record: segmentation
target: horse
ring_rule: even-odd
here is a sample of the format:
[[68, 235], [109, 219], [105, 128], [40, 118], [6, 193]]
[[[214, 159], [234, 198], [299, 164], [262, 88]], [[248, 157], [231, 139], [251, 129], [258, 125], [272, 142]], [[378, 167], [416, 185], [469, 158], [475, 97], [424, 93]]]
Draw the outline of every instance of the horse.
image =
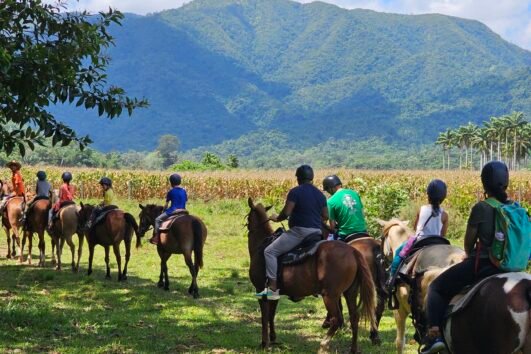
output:
[[[56, 247], [57, 259], [56, 270], [62, 270], [62, 265], [61, 256], [65, 241], [71, 249], [71, 268], [73, 272], [78, 272], [84, 239], [83, 233], [78, 231], [78, 211], [76, 206], [72, 201], [72, 204], [63, 206], [58, 212], [57, 219], [51, 229], [50, 234], [52, 238], [52, 253], [54, 245]], [[75, 261], [75, 246], [73, 242], [72, 237], [76, 232], [79, 238], [77, 264]], [[57, 190], [53, 190], [51, 205], [54, 205], [58, 195]]]
[[[301, 299], [307, 296], [321, 294], [327, 311], [330, 315], [330, 326], [325, 338], [321, 342], [321, 350], [328, 351], [331, 340], [339, 327], [340, 318], [339, 307], [339, 301], [342, 294], [346, 298], [352, 331], [351, 352], [358, 353], [357, 338], [360, 315], [370, 321], [371, 326], [375, 324], [376, 294], [375, 287], [369, 267], [360, 252], [354, 248], [342, 242], [334, 241], [327, 241], [320, 244], [315, 254], [300, 264], [282, 267], [282, 283], [281, 294], [287, 295], [293, 299]], [[267, 209], [261, 204], [255, 204], [250, 197], [248, 203], [250, 211], [247, 216], [248, 238], [248, 247], [251, 259], [249, 273], [251, 281], [257, 292], [262, 290], [266, 283], [264, 249], [264, 243], [273, 233], [267, 214]], [[259, 303], [261, 311], [262, 333], [261, 347], [265, 348], [276, 341], [276, 335], [274, 322], [278, 300], [259, 299]], [[361, 308], [355, 303], [359, 292]]]
[[[23, 215], [23, 207], [25, 203], [25, 197], [13, 197], [8, 200], [2, 215], [2, 223], [6, 232], [8, 245], [7, 258], [10, 259], [16, 255], [15, 248], [15, 243], [18, 247], [19, 255], [19, 263], [23, 263], [23, 256], [21, 246], [21, 239], [19, 233], [19, 229], [23, 226], [21, 222]], [[11, 230], [13, 231], [13, 236], [9, 235]], [[11, 246], [11, 240], [13, 243]]]
[[[175, 220], [168, 232], [160, 234], [160, 242], [157, 246], [157, 251], [161, 261], [161, 267], [158, 284], [157, 282], [158, 287], [169, 291], [169, 280], [167, 262], [172, 254], [183, 254], [187, 266], [193, 279], [187, 292], [195, 298], [199, 298], [199, 291], [197, 283], [198, 270], [203, 267], [203, 249], [207, 236], [207, 229], [204, 222], [195, 216], [186, 214]], [[141, 211], [139, 215], [140, 222], [139, 233], [143, 236], [150, 228], [154, 228], [155, 220], [163, 211], [163, 207], [151, 204], [145, 206], [139, 204]], [[194, 253], [194, 261], [192, 261], [192, 253]]]
[[[87, 275], [91, 275], [93, 270], [92, 268], [95, 245], [103, 245], [105, 252], [106, 274], [106, 278], [110, 280], [109, 250], [112, 245], [118, 267], [118, 281], [123, 281], [127, 280], [127, 267], [130, 259], [132, 236], [133, 230], [136, 236], [136, 246], [138, 249], [141, 245], [141, 237], [138, 232], [138, 226], [134, 216], [119, 209], [113, 209], [107, 212], [102, 221], [95, 225], [88, 231], [86, 225], [90, 219], [95, 207], [91, 205], [80, 203], [79, 218], [81, 229], [86, 232], [87, 240], [89, 248], [89, 262]], [[124, 240], [125, 248], [125, 264], [122, 272], [121, 263], [120, 244]]]
[[[506, 354], [518, 352], [524, 354], [531, 353], [531, 274], [523, 273], [504, 273], [487, 278], [471, 290], [471, 294], [462, 299], [460, 295], [456, 296], [452, 301], [455, 305], [453, 312], [448, 318], [444, 327], [444, 338], [451, 353], [463, 353], [472, 354], [489, 353]], [[468, 300], [466, 305], [457, 309], [459, 300]]]
[[[385, 304], [388, 295], [385, 284], [386, 276], [382, 249], [381, 248], [381, 241], [369, 236], [347, 240], [347, 242], [350, 246], [358, 250], [362, 255], [369, 266], [374, 284], [375, 284], [377, 295], [376, 320], [374, 326], [371, 326], [369, 338], [370, 338], [373, 345], [381, 345], [381, 340], [379, 336], [379, 324], [385, 308]], [[323, 239], [327, 239], [329, 232], [328, 228], [324, 227], [323, 230]], [[329, 328], [329, 315], [323, 324], [323, 328]], [[342, 306], [340, 299], [340, 313], [342, 317]], [[340, 320], [340, 327], [344, 322], [342, 318]]]
[[[436, 278], [432, 276], [423, 276], [423, 274], [417, 274], [414, 279], [409, 279], [403, 278], [404, 282], [397, 284], [396, 298], [398, 302], [398, 309], [394, 310], [395, 321], [397, 329], [395, 342], [397, 353], [403, 353], [405, 340], [405, 322], [409, 314], [413, 312], [413, 321], [416, 331], [415, 339], [420, 342], [425, 330], [425, 324], [423, 308], [429, 284]], [[444, 269], [463, 260], [465, 254], [463, 250], [457, 247], [448, 245], [434, 245], [419, 251], [417, 261], [420, 264], [430, 265], [426, 268], [429, 271], [440, 270]], [[412, 230], [408, 228], [407, 222], [396, 219], [391, 219], [390, 221], [376, 220], [383, 227], [382, 246], [384, 255], [389, 262], [392, 260], [398, 247], [407, 240], [409, 236], [414, 234]]]
[[32, 248], [33, 234], [37, 233], [39, 240], [38, 249], [39, 247], [39, 260], [38, 267], [44, 267], [45, 263], [45, 241], [44, 236], [48, 221], [48, 215], [51, 204], [50, 200], [47, 197], [42, 199], [38, 199], [32, 202], [29, 207], [26, 214], [26, 221], [23, 239], [22, 242], [22, 250], [24, 250], [26, 239], [28, 239], [28, 249], [29, 253], [28, 258], [28, 263], [31, 264], [32, 258]]

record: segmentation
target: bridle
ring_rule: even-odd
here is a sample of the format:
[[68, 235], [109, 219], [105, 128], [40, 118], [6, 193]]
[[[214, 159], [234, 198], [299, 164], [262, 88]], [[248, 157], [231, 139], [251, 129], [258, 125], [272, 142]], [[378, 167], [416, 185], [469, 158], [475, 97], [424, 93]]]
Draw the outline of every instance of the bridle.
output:
[[[141, 234], [143, 235], [149, 231], [154, 228], [155, 218], [154, 220], [151, 216], [145, 215], [143, 215], [140, 219], [139, 234]], [[147, 220], [148, 227], [147, 225], [147, 228], [144, 224], [143, 220]], [[144, 213], [144, 211], [141, 212]]]

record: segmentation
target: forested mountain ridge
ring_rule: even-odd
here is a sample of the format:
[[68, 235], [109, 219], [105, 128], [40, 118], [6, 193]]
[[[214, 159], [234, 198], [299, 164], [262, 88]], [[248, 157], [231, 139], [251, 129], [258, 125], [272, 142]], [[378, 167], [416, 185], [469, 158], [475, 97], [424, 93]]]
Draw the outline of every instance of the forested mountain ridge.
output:
[[302, 4], [286, 0], [196, 0], [182, 7], [146, 16], [127, 15], [122, 27], [113, 28], [117, 46], [109, 51], [112, 61], [109, 71], [109, 81], [122, 86], [132, 95], [146, 96], [151, 102], [151, 108], [136, 112], [133, 118], [111, 121], [85, 119], [90, 115], [68, 108], [59, 109], [59, 115], [83, 133], [90, 133], [96, 147], [104, 150], [153, 149], [160, 135], [169, 133], [179, 136], [184, 149], [218, 144], [231, 138], [235, 142], [250, 141], [238, 138], [261, 131], [276, 130], [288, 136], [292, 148], [309, 148], [330, 139], [359, 141], [375, 138], [390, 144], [413, 144], [431, 142], [442, 129], [471, 121], [475, 122], [515, 110], [531, 113], [531, 53], [509, 43], [479, 22], [441, 15], [396, 15], [364, 10], [347, 10], [323, 3]]

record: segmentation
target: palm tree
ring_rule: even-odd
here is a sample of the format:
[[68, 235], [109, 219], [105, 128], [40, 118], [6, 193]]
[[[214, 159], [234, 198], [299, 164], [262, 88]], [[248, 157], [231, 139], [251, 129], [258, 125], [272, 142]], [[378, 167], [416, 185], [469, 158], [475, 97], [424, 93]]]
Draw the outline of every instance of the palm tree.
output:
[[453, 132], [449, 129], [448, 129], [444, 132], [440, 133], [436, 141], [436, 144], [441, 146], [443, 150], [443, 154], [442, 165], [443, 169], [445, 169], [445, 154], [447, 154], [447, 160], [448, 170], [450, 167], [450, 156], [449, 151], [452, 145], [453, 141]]
[[493, 160], [493, 149], [494, 141], [496, 140], [497, 132], [496, 128], [494, 124], [494, 119], [495, 121], [496, 117], [491, 117], [489, 121], [484, 124], [485, 128], [487, 132], [489, 144], [489, 160]]
[[487, 161], [487, 155], [489, 151], [489, 144], [491, 147], [490, 140], [490, 136], [488, 128], [479, 128], [476, 132], [472, 139], [474, 144], [480, 153], [480, 170]]
[[517, 138], [521, 133], [522, 128], [528, 124], [528, 123], [524, 117], [524, 112], [513, 112], [511, 115], [507, 116], [507, 129], [513, 131], [513, 155], [512, 164], [513, 170], [517, 170], [517, 146], [518, 142]]

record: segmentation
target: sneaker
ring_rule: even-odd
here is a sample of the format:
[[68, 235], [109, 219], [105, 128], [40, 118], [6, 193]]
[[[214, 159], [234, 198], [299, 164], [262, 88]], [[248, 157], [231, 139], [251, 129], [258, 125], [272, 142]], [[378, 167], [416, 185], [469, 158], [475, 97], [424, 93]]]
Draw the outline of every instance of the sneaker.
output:
[[425, 346], [420, 350], [420, 354], [430, 354], [439, 353], [446, 350], [446, 346], [442, 339], [443, 338], [438, 337], [433, 339], [428, 339], [428, 340]]
[[255, 294], [256, 297], [267, 297], [268, 300], [279, 300], [280, 298], [280, 294], [278, 289], [275, 291], [273, 291], [269, 288], [265, 288], [262, 292], [258, 293]]

